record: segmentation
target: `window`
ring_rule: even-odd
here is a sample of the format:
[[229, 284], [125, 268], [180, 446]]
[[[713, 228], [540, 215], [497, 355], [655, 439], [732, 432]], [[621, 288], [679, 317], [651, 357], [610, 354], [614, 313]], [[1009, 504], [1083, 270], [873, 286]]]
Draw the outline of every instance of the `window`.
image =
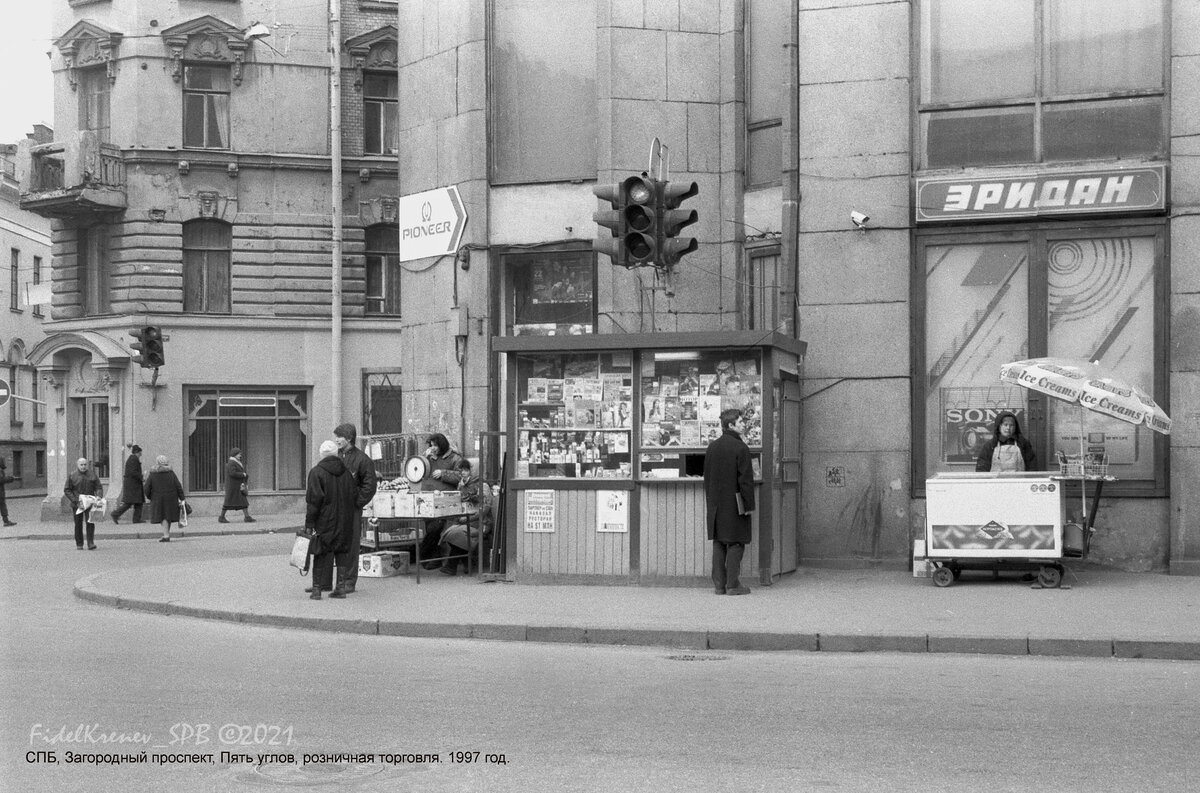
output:
[[236, 447], [243, 451], [251, 490], [259, 492], [275, 490], [303, 490], [307, 471], [308, 443], [311, 422], [307, 410], [309, 395], [306, 390], [197, 388], [185, 390], [188, 409], [186, 428], [187, 486], [188, 492], [218, 492], [224, 489], [224, 467], [231, 449]]
[[20, 253], [19, 249], [13, 248], [11, 252], [10, 283], [10, 309], [17, 312], [20, 308], [19, 303], [19, 281]]
[[403, 405], [399, 370], [380, 372], [363, 372], [363, 404], [364, 434], [370, 435], [385, 434], [397, 434], [403, 432]]
[[364, 75], [363, 85], [364, 117], [364, 154], [396, 154], [398, 150], [397, 125], [398, 117], [398, 78], [396, 74], [373, 73], [369, 72]]
[[595, 258], [591, 251], [549, 251], [529, 254], [511, 254], [504, 257], [504, 266], [510, 272], [511, 290], [510, 330], [513, 335], [557, 335], [595, 333]]
[[35, 369], [32, 374], [30, 395], [32, 399], [37, 401], [31, 403], [33, 415], [33, 421], [35, 426], [44, 425], [45, 419], [44, 406], [37, 403], [42, 400], [40, 381], [37, 371]]
[[183, 68], [184, 74], [183, 145], [187, 148], [229, 149], [229, 110], [230, 76], [228, 67], [186, 64]]
[[548, 14], [546, 4], [532, 0], [495, 0], [493, 7], [493, 70], [492, 135], [493, 183], [549, 182], [596, 178], [596, 3], [592, 0], [559, 0]]
[[786, 5], [775, 0], [749, 0], [746, 5], [746, 44], [747, 184], [750, 188], [782, 184], [782, 113], [784, 106], [784, 82], [780, 76], [786, 62], [784, 46], [788, 22]]
[[[10, 390], [12, 395], [20, 393], [20, 374], [21, 370], [18, 365], [9, 365], [7, 375]], [[21, 420], [19, 406], [20, 400], [11, 397], [8, 399], [10, 418], [10, 425], [21, 425]]]
[[24, 456], [23, 458], [24, 452], [21, 450], [13, 450], [13, 463], [11, 475], [15, 478], [22, 478], [24, 474]]
[[954, 0], [924, 0], [921, 7], [921, 97], [920, 120], [924, 168], [940, 168], [1159, 156], [1165, 152], [1164, 93], [1164, 0], [1011, 0], [999, 8], [991, 3], [967, 3]]
[[1034, 443], [1040, 469], [1052, 468], [1055, 452], [1079, 449], [1082, 417], [1090, 448], [1109, 454], [1110, 472], [1120, 480], [1114, 487], [1128, 495], [1165, 489], [1165, 448], [1156, 433], [999, 381], [1000, 365], [1027, 357], [1051, 356], [1097, 360], [1122, 377], [1143, 387], [1160, 402], [1166, 401], [1162, 325], [1166, 302], [1162, 275], [1164, 235], [1160, 225], [1095, 226], [1060, 229], [1049, 226], [996, 234], [919, 236], [917, 256], [925, 274], [918, 285], [923, 337], [914, 349], [923, 350], [923, 365], [914, 386], [918, 393], [914, 436], [925, 440], [914, 482], [944, 471], [973, 471], [978, 448], [992, 436], [990, 426], [999, 410], [1016, 411], [1023, 433]]
[[366, 291], [365, 313], [370, 314], [398, 315], [400, 311], [400, 285], [399, 234], [398, 227], [393, 225], [379, 225], [367, 228], [365, 233]]
[[46, 458], [44, 450], [35, 450], [35, 477], [40, 479], [46, 477]]
[[231, 269], [231, 227], [224, 222], [208, 220], [196, 220], [185, 223], [183, 227], [183, 259], [184, 311], [192, 313], [229, 313], [231, 309], [230, 283]]
[[[35, 286], [41, 284], [42, 280], [42, 257], [38, 256], [34, 256], [32, 270], [32, 282]], [[43, 317], [43, 311], [41, 303], [34, 303], [32, 309], [32, 315], [35, 317]]]
[[106, 225], [96, 225], [89, 227], [82, 227], [78, 230], [77, 245], [77, 269], [81, 299], [85, 316], [110, 313], [108, 257], [109, 229]]
[[79, 105], [79, 129], [96, 132], [100, 142], [108, 142], [110, 138], [110, 81], [106, 67], [83, 69], [79, 71], [78, 93]]
[[772, 330], [791, 335], [795, 316], [795, 297], [788, 285], [790, 281], [781, 270], [781, 259], [778, 245], [772, 245], [747, 249], [740, 286], [743, 327], [749, 330]]

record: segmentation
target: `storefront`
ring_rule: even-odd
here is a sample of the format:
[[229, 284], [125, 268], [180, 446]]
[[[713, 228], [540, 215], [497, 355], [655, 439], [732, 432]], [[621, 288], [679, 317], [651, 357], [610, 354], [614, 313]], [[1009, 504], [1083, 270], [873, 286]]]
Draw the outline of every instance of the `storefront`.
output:
[[704, 456], [706, 445], [720, 435], [719, 412], [732, 406], [743, 410], [748, 422], [745, 439], [753, 454], [759, 508], [754, 514], [754, 540], [745, 554], [744, 573], [764, 584], [796, 568], [800, 485], [800, 386], [806, 343], [775, 333], [747, 332], [505, 337], [493, 340], [494, 351], [504, 354], [504, 420], [509, 450], [509, 494], [504, 519], [508, 572], [519, 581], [663, 584], [707, 584], [712, 548], [705, 535]]

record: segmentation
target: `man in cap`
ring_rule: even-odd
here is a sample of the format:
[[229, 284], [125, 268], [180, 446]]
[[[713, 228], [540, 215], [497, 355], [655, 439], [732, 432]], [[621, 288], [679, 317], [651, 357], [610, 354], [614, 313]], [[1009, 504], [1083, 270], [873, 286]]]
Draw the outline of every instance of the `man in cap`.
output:
[[133, 523], [138, 524], [144, 522], [142, 517], [143, 505], [145, 501], [143, 471], [141, 462], [142, 448], [136, 444], [131, 447], [131, 452], [125, 463], [122, 485], [121, 505], [110, 513], [113, 522], [118, 525], [120, 516], [133, 507]]

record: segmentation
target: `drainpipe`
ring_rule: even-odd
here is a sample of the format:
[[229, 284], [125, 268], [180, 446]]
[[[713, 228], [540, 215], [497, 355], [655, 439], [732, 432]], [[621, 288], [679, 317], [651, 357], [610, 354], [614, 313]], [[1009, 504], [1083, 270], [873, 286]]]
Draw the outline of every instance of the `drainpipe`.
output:
[[798, 260], [799, 208], [801, 197], [799, 178], [799, 16], [799, 0], [791, 0], [788, 30], [784, 48], [787, 55], [785, 69], [785, 90], [786, 112], [784, 116], [782, 164], [783, 199], [781, 225], [781, 266], [784, 282], [781, 286], [781, 298], [790, 302], [789, 309], [794, 318], [789, 331], [794, 338], [800, 338], [800, 319], [798, 315]]
[[332, 419], [329, 426], [336, 426], [344, 420], [342, 408], [342, 306], [343, 302], [342, 285], [343, 231], [342, 178], [341, 97], [340, 44], [342, 36], [340, 14], [340, 0], [329, 0], [330, 108], [332, 234], [331, 299], [331, 377], [330, 388]]

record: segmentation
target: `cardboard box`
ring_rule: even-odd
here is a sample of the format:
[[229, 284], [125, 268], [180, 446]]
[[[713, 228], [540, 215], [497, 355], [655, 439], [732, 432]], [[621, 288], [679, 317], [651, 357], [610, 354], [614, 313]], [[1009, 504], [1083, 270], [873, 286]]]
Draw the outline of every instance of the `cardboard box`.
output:
[[475, 511], [472, 505], [463, 503], [461, 495], [458, 491], [435, 491], [414, 494], [416, 510], [416, 515], [420, 517], [439, 517], [464, 514]]
[[377, 492], [373, 498], [371, 503], [363, 510], [364, 517], [395, 517], [393, 493], [389, 492]]
[[926, 544], [924, 539], [914, 540], [913, 561], [913, 576], [926, 578], [932, 576], [933, 564], [926, 557]]
[[415, 494], [410, 492], [392, 494], [393, 498], [393, 517], [417, 517], [416, 509]]
[[406, 552], [386, 551], [367, 553], [359, 556], [359, 575], [365, 577], [389, 577], [407, 574], [409, 570], [409, 556]]

